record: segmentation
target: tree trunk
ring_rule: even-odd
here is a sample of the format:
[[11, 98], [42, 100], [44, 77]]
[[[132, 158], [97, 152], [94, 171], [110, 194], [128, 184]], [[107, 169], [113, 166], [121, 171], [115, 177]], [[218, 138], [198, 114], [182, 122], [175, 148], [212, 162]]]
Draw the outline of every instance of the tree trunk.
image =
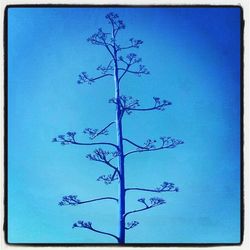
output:
[[125, 217], [124, 219], [125, 211], [125, 186], [124, 165], [124, 158], [123, 145], [122, 124], [122, 117], [120, 99], [120, 95], [119, 82], [118, 73], [117, 56], [115, 51], [115, 59], [116, 57], [114, 71], [115, 93], [115, 97], [117, 101], [116, 110], [116, 122], [117, 140], [117, 144], [119, 148], [119, 155], [118, 160], [120, 176], [119, 195], [119, 244], [124, 244], [125, 242]]

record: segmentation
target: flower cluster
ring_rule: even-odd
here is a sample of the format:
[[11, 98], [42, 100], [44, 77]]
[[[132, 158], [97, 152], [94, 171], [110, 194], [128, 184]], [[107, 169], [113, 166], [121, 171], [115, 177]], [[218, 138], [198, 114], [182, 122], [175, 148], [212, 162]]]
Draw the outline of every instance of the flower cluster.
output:
[[62, 144], [60, 145], [65, 145], [69, 144], [73, 142], [75, 142], [75, 140], [76, 132], [67, 132], [66, 135], [59, 135], [55, 138], [52, 139], [52, 142], [58, 142]]
[[118, 175], [116, 172], [115, 175], [107, 174], [109, 175], [102, 175], [97, 178], [97, 181], [104, 181], [105, 184], [108, 185], [112, 183], [113, 181], [118, 180]]
[[142, 198], [138, 199], [138, 203], [139, 202], [143, 203], [146, 207], [147, 208], [149, 208], [164, 204], [167, 202], [163, 199], [158, 197], [153, 197], [149, 199], [149, 203], [147, 202], [146, 202], [145, 198]]
[[122, 95], [120, 97], [120, 101], [124, 112], [128, 113], [126, 114], [130, 114], [132, 113], [131, 109], [136, 108], [140, 106], [139, 101], [138, 99], [134, 99], [132, 96], [128, 96]]
[[173, 191], [178, 192], [179, 190], [179, 188], [175, 186], [175, 185], [174, 183], [164, 182], [163, 182], [159, 188], [158, 186], [155, 190], [158, 192], [169, 191]]
[[78, 222], [73, 224], [72, 228], [78, 227], [82, 228], [93, 229], [92, 226], [92, 222], [87, 221], [89, 222], [81, 221], [79, 220]]
[[167, 203], [166, 202], [164, 199], [157, 197], [152, 197], [151, 199], [150, 197], [151, 206], [157, 206], [163, 204]]
[[125, 109], [128, 108], [135, 108], [139, 106], [140, 106], [139, 101], [138, 99], [134, 99], [132, 96], [128, 96], [122, 95], [120, 96], [120, 100], [122, 104], [122, 105]]
[[162, 100], [158, 97], [153, 97], [153, 98], [155, 102], [154, 108], [161, 111], [165, 110], [165, 107], [172, 104], [172, 103], [164, 99], [165, 100]]
[[128, 96], [122, 95], [118, 98], [113, 98], [109, 99], [109, 103], [119, 104], [117, 103], [119, 102], [121, 106], [123, 112], [126, 112], [129, 116], [132, 112], [132, 109], [134, 109], [140, 106], [139, 101], [138, 99], [134, 99], [132, 96]]
[[147, 75], [150, 74], [150, 72], [146, 67], [145, 65], [139, 65], [139, 69], [134, 73], [138, 76], [141, 77], [142, 73], [143, 74]]
[[125, 228], [127, 230], [131, 229], [138, 225], [140, 223], [137, 221], [130, 221], [132, 222], [128, 222]]
[[[87, 154], [86, 157], [87, 158], [90, 160], [97, 161], [108, 162], [112, 159], [118, 156], [119, 154], [119, 153], [115, 151], [116, 152], [106, 151], [108, 150], [104, 150], [101, 148], [97, 148], [99, 149], [95, 149], [93, 154]], [[111, 158], [109, 159], [107, 159], [107, 156], [111, 156]]]
[[85, 128], [83, 131], [84, 134], [88, 134], [90, 139], [91, 139], [95, 136], [98, 131], [98, 129], [89, 128]]
[[137, 201], [142, 203], [147, 207], [148, 207], [147, 202], [146, 204], [145, 198], [144, 198], [137, 199], [139, 200]]
[[180, 144], [181, 144], [185, 143], [181, 140], [176, 139], [169, 137], [168, 137], [162, 136], [164, 137], [160, 137], [160, 139], [162, 142], [162, 147], [174, 148], [175, 147]]
[[132, 38], [130, 38], [129, 41], [131, 42], [131, 46], [135, 48], [139, 48], [140, 45], [143, 44], [143, 41], [138, 39], [139, 40]]
[[138, 54], [132, 53], [128, 53], [125, 60], [123, 56], [119, 56], [119, 60], [127, 65], [127, 69], [123, 69], [121, 67], [121, 70], [124, 70], [134, 74], [138, 76], [141, 76], [143, 74], [150, 74], [149, 70], [147, 69], [145, 65], [142, 65], [140, 64], [138, 69], [133, 71], [132, 71], [128, 70], [131, 66], [135, 64], [139, 63], [143, 60], [136, 55]]
[[107, 38], [109, 33], [107, 33], [103, 32], [102, 28], [99, 28], [97, 32], [90, 36], [87, 40], [89, 42], [95, 45], [105, 45], [106, 43]]
[[64, 196], [62, 197], [62, 201], [61, 201], [57, 204], [61, 206], [67, 205], [71, 205], [74, 206], [80, 204], [80, 200], [78, 198], [77, 200], [77, 195], [67, 195], [69, 196]]
[[114, 68], [111, 64], [111, 63], [107, 66], [99, 65], [97, 68], [98, 71], [101, 71], [102, 74], [105, 74], [109, 71], [113, 70]]
[[130, 66], [134, 64], [139, 63], [143, 60], [137, 56], [138, 55], [134, 53], [130, 53], [126, 55], [126, 60], [123, 56], [119, 56], [118, 59], [120, 61], [124, 63], [128, 66]]
[[[156, 140], [148, 139], [146, 139], [148, 140], [144, 143], [143, 148], [148, 150], [153, 149], [156, 147], [155, 144], [157, 141]], [[138, 148], [139, 151], [141, 148]]]
[[123, 21], [118, 19], [119, 18], [118, 14], [116, 14], [112, 12], [110, 13], [105, 16], [109, 23], [113, 25], [114, 29], [114, 30], [117, 34], [117, 31], [121, 29], [125, 29], [125, 25]]
[[79, 77], [78, 81], [76, 82], [79, 84], [87, 83], [88, 84], [92, 84], [94, 81], [94, 79], [89, 77], [88, 76], [86, 72], [81, 72], [78, 77]]
[[94, 139], [97, 135], [108, 135], [108, 131], [109, 130], [105, 129], [101, 131], [97, 130], [99, 129], [89, 128], [85, 128], [83, 131], [83, 133], [88, 135], [90, 140]]

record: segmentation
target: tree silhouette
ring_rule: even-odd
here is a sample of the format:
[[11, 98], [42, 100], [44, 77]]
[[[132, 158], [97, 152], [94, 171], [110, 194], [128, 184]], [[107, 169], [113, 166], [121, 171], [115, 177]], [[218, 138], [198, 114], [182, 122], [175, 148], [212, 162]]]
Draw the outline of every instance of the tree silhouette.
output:
[[[118, 181], [119, 189], [119, 194], [117, 198], [113, 197], [103, 197], [82, 201], [78, 199], [76, 195], [72, 195], [64, 196], [59, 203], [60, 206], [70, 205], [73, 206], [103, 200], [112, 200], [118, 203], [119, 207], [119, 233], [117, 236], [107, 232], [98, 230], [93, 227], [91, 222], [80, 220], [73, 224], [73, 228], [83, 228], [88, 229], [97, 233], [108, 235], [116, 239], [119, 244], [125, 244], [125, 231], [131, 229], [139, 224], [138, 220], [127, 222], [126, 220], [129, 215], [156, 207], [165, 204], [165, 200], [159, 197], [153, 197], [148, 200], [142, 197], [137, 200], [142, 206], [142, 208], [130, 211], [126, 211], [125, 206], [125, 193], [135, 191], [158, 193], [169, 192], [178, 192], [179, 189], [173, 183], [165, 182], [159, 187], [155, 188], [126, 187], [125, 182], [126, 178], [124, 172], [126, 158], [133, 154], [174, 148], [178, 145], [183, 143], [183, 141], [169, 137], [161, 137], [157, 140], [147, 139], [143, 145], [141, 145], [123, 136], [123, 130], [122, 123], [124, 115], [131, 115], [132, 112], [163, 111], [172, 103], [158, 97], [153, 97], [153, 103], [151, 107], [141, 108], [139, 101], [130, 96], [126, 96], [121, 94], [120, 84], [126, 74], [131, 74], [137, 76], [148, 75], [149, 71], [146, 66], [141, 64], [142, 59], [138, 57], [135, 53], [129, 53], [124, 56], [127, 50], [139, 48], [143, 44], [143, 40], [138, 40], [133, 38], [129, 39], [129, 44], [125, 46], [119, 45], [117, 37], [119, 32], [125, 28], [124, 22], [114, 13], [110, 13], [105, 16], [111, 27], [111, 32], [104, 32], [101, 28], [86, 40], [92, 44], [104, 47], [110, 55], [110, 60], [105, 66], [101, 65], [97, 68], [101, 75], [95, 77], [91, 77], [85, 72], [80, 73], [78, 83], [81, 84], [85, 83], [92, 84], [101, 78], [110, 77], [114, 82], [115, 92], [115, 96], [108, 101], [115, 106], [115, 112], [116, 116], [115, 120], [109, 123], [102, 129], [87, 128], [82, 132], [89, 137], [90, 142], [79, 142], [76, 132], [68, 132], [64, 135], [60, 135], [53, 139], [53, 142], [58, 142], [65, 146], [69, 144], [87, 146], [97, 146], [93, 153], [86, 156], [89, 160], [102, 163], [112, 170], [111, 174], [100, 176], [97, 180], [109, 184]], [[95, 141], [102, 135], [108, 135], [108, 129], [116, 124], [116, 132], [117, 142], [116, 144], [104, 141]], [[130, 144], [133, 147], [132, 151], [124, 152], [124, 143]], [[117, 164], [113, 163], [117, 159]]]

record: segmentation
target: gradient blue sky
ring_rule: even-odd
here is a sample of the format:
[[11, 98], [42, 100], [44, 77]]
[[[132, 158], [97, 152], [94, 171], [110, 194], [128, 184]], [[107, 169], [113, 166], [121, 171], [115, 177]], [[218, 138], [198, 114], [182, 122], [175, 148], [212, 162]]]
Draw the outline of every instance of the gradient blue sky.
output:
[[[141, 100], [141, 105], [150, 106], [153, 102], [153, 95], [165, 98], [174, 104], [162, 112], [137, 113], [124, 118], [124, 132], [125, 136], [141, 144], [148, 138], [158, 138], [163, 135], [170, 136], [184, 140], [185, 144], [171, 150], [133, 155], [126, 161], [126, 186], [136, 186], [148, 188], [158, 187], [164, 180], [174, 182], [180, 189], [180, 193], [166, 193], [159, 196], [166, 199], [167, 204], [144, 212], [131, 215], [129, 220], [138, 220], [140, 224], [127, 232], [127, 243], [236, 243], [240, 241], [240, 8], [51, 8], [9, 8], [8, 13], [8, 207], [8, 242], [16, 243], [115, 243], [112, 238], [83, 229], [71, 229], [72, 224], [79, 220], [90, 220], [95, 228], [116, 234], [118, 230], [118, 210], [115, 202], [109, 201], [74, 207], [59, 207], [58, 203], [63, 195], [76, 194], [82, 200], [109, 195], [117, 196], [118, 184], [106, 185], [95, 181], [98, 176], [109, 173], [108, 169], [97, 163], [88, 161], [84, 156], [95, 148], [71, 146], [62, 146], [51, 142], [51, 138], [69, 131], [77, 131], [83, 140], [88, 139], [80, 132], [87, 127], [102, 127], [115, 118], [114, 108], [107, 100], [115, 95], [112, 79], [104, 78], [91, 86], [77, 84], [77, 76], [82, 71], [86, 71], [95, 76], [97, 66], [108, 61], [109, 55], [103, 48], [86, 43], [86, 39], [100, 27], [107, 31], [109, 27], [104, 17], [108, 12], [113, 11], [119, 14], [126, 24], [126, 30], [120, 33], [120, 43], [125, 44], [130, 37], [141, 39], [145, 42], [137, 52], [152, 74], [139, 78], [131, 76], [124, 78], [121, 91], [126, 95], [131, 95]], [[127, 196], [127, 210], [140, 208], [137, 198], [155, 196], [147, 193], [134, 192]], [[115, 131], [111, 130], [107, 140], [115, 141]]]

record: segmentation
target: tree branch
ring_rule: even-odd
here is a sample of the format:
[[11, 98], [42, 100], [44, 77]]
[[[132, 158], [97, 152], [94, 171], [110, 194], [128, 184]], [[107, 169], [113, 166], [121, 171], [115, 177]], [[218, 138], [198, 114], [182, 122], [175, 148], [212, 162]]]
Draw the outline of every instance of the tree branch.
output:
[[111, 154], [115, 157], [117, 157], [118, 153], [117, 152], [113, 152], [102, 150], [104, 149], [99, 148], [94, 150], [94, 154], [87, 154], [86, 157], [87, 158], [90, 160], [96, 161], [104, 163], [113, 169], [119, 173], [117, 174], [120, 174], [117, 168], [118, 167], [116, 167], [109, 162], [113, 159], [112, 157], [109, 161], [107, 158], [107, 156]]
[[89, 229], [91, 230], [98, 233], [106, 235], [113, 237], [119, 242], [119, 238], [113, 234], [98, 230], [97, 230], [93, 228]]
[[101, 71], [102, 74], [105, 74], [109, 71], [113, 70], [114, 68], [111, 64], [113, 63], [114, 59], [111, 59], [107, 66], [99, 65], [97, 68], [97, 70]]
[[126, 217], [127, 216], [130, 214], [142, 211], [147, 210], [153, 207], [144, 207], [146, 208], [138, 209], [134, 210], [126, 213], [124, 216], [125, 219]]
[[79, 204], [90, 203], [88, 202], [93, 202], [101, 200], [105, 200], [109, 199], [110, 200], [114, 200], [118, 202], [118, 199], [113, 197], [101, 197], [103, 198], [98, 198], [90, 200], [79, 202]]
[[99, 132], [98, 131], [94, 137], [93, 135], [93, 138], [91, 139], [93, 139], [100, 135], [101, 133], [102, 135], [104, 131], [105, 132], [107, 128], [111, 126], [112, 124], [116, 124], [115, 123], [114, 121], [110, 123]]
[[83, 146], [87, 145], [91, 146], [89, 145], [108, 145], [113, 146], [117, 148], [118, 148], [117, 145], [116, 145], [112, 143], [101, 142], [95, 143], [84, 143], [74, 142], [66, 140], [64, 141], [67, 143], [69, 143], [77, 145], [85, 145]]
[[145, 66], [144, 65], [140, 65], [139, 68], [139, 70], [137, 71], [129, 70], [129, 67], [125, 68], [126, 69], [122, 68], [118, 68], [118, 70], [120, 70], [124, 71], [124, 72], [120, 78], [119, 81], [126, 73], [130, 73], [135, 74], [139, 76], [141, 76], [143, 74], [148, 75], [149, 73], [149, 72]]
[[123, 140], [128, 142], [132, 145], [138, 147], [136, 148], [146, 149], [146, 148], [137, 144], [126, 138], [123, 138]]
[[115, 147], [118, 151], [119, 149], [120, 148], [116, 145], [112, 143], [107, 142], [103, 142], [87, 143], [76, 142], [75, 139], [76, 132], [67, 132], [67, 134], [65, 135], [60, 135], [55, 138], [52, 139], [52, 142], [58, 142], [62, 144], [62, 145], [66, 145], [70, 144], [86, 146], [102, 145], [106, 145]]
[[179, 188], [174, 186], [176, 185], [173, 183], [163, 182], [163, 184], [161, 184], [161, 186], [154, 189], [142, 188], [133, 187], [131, 188], [126, 188], [125, 191], [134, 191], [138, 190], [139, 191], [154, 192], [158, 193], [165, 192], [178, 192], [179, 190]]
[[119, 237], [116, 236], [116, 235], [106, 232], [95, 229], [92, 227], [92, 223], [90, 222], [78, 221], [78, 222], [73, 224], [72, 228], [76, 228], [77, 227], [81, 228], [85, 228], [98, 233], [110, 236], [114, 238], [119, 242]]
[[138, 74], [136, 75], [141, 76], [141, 74], [149, 74], [149, 72], [145, 66], [143, 65], [139, 65], [139, 70], [137, 71], [132, 71], [128, 69], [133, 65], [138, 63], [141, 62], [141, 58], [138, 58], [136, 54], [134, 53], [129, 53], [126, 57], [128, 61], [127, 61], [121, 56], [119, 57], [119, 61], [123, 62], [126, 66], [126, 68], [120, 68], [119, 66], [118, 70], [120, 70], [124, 71], [122, 75], [119, 78], [119, 83], [122, 78], [123, 78], [125, 74], [129, 72], [129, 73]]
[[109, 166], [116, 171], [118, 169], [108, 161], [106, 161], [98, 159], [90, 159], [89, 155], [86, 156], [86, 157], [91, 160], [94, 161], [100, 162], [105, 164]]
[[142, 191], [154, 192], [158, 193], [163, 192], [177, 192], [177, 190], [157, 190], [153, 189], [139, 188], [127, 188], [125, 191], [137, 190]]
[[101, 142], [95, 143], [85, 143], [73, 142], [65, 140], [66, 143], [69, 143], [77, 145], [85, 145], [83, 146], [88, 145], [90, 146], [91, 145], [109, 145], [117, 148], [118, 150], [118, 146], [112, 143]]
[[[109, 45], [110, 44], [108, 44], [104, 41], [105, 46], [108, 51], [114, 60], [115, 60], [115, 56], [114, 55], [111, 51], [109, 47]], [[111, 46], [113, 47], [113, 45], [110, 45]]]
[[137, 153], [145, 152], [154, 151], [166, 149], [169, 148], [173, 148], [169, 146], [167, 147], [161, 147], [152, 149], [138, 150], [134, 150], [129, 152], [124, 155], [124, 157], [125, 157], [131, 154], [135, 153], [139, 152]]
[[[131, 66], [135, 64], [139, 63], [143, 60], [137, 56], [138, 55], [134, 53], [130, 53], [126, 55], [126, 59], [125, 60], [123, 56], [119, 56], [118, 61], [120, 61], [127, 65]], [[117, 68], [121, 70], [123, 68]], [[127, 62], [126, 60], [127, 58]]]
[[[120, 179], [120, 172], [117, 167], [116, 167], [109, 162], [110, 161], [106, 161], [95, 159], [90, 159], [94, 161], [103, 163], [107, 165], [113, 169], [114, 169], [114, 174], [117, 172]], [[89, 158], [88, 155], [85, 157]], [[114, 178], [115, 177], [112, 177], [112, 181]]]
[[129, 40], [131, 44], [131, 45], [124, 47], [120, 47], [119, 50], [124, 50], [132, 48], [139, 48], [140, 45], [144, 43], [143, 42], [142, 40], [139, 40], [132, 38], [130, 39]]
[[165, 105], [161, 105], [157, 107], [147, 108], [139, 108], [141, 109], [135, 108], [129, 108], [129, 110], [134, 111], [148, 111], [155, 110], [159, 110], [159, 108], [161, 108]]
[[124, 218], [130, 214], [139, 212], [147, 210], [152, 208], [166, 203], [164, 199], [156, 197], [152, 197], [154, 198], [150, 198], [150, 202], [151, 204], [149, 205], [146, 203], [145, 198], [142, 198], [138, 199], [138, 202], [140, 202], [144, 204], [145, 206], [144, 208], [138, 209], [133, 210], [128, 212], [124, 214]]
[[93, 78], [93, 82], [94, 81], [101, 78], [108, 76], [113, 76], [113, 74], [108, 73], [110, 74], [105, 74], [98, 77]]
[[139, 100], [135, 99], [131, 96], [128, 96], [122, 95], [118, 98], [112, 98], [108, 101], [111, 103], [113, 103], [117, 104], [119, 100], [121, 104], [122, 113], [126, 112], [129, 116], [132, 112], [133, 111], [145, 111], [158, 110], [162, 111], [165, 110], [166, 106], [171, 105], [172, 103], [166, 100], [162, 100], [158, 97], [153, 97], [153, 98], [155, 102], [154, 106], [149, 108], [137, 108], [140, 106], [139, 101]]
[[102, 28], [99, 28], [97, 33], [95, 33], [86, 40], [89, 42], [90, 42], [95, 45], [100, 45], [106, 47], [106, 48], [111, 55], [113, 59], [115, 59], [113, 54], [110, 49], [109, 46], [113, 47], [113, 45], [107, 42], [108, 35], [111, 33], [107, 33], [103, 32]]
[[144, 146], [140, 146], [137, 144], [127, 139], [124, 139], [127, 141], [133, 145], [138, 147], [136, 150], [133, 150], [125, 154], [124, 157], [125, 157], [131, 154], [135, 153], [139, 152], [137, 153], [145, 152], [154, 151], [166, 149], [175, 148], [177, 145], [185, 143], [183, 141], [169, 137], [160, 137], [161, 142], [162, 140], [162, 145], [158, 147], [156, 147], [154, 143], [157, 141], [155, 140], [148, 139], [146, 143], [144, 143]]
[[122, 115], [121, 115], [122, 117], [125, 111], [127, 114], [131, 114], [133, 112], [128, 109], [131, 108], [135, 108], [139, 106], [140, 106], [139, 101], [140, 100], [135, 99], [131, 96], [120, 95], [119, 98], [111, 98], [109, 101], [109, 103], [113, 103], [117, 105], [119, 101], [121, 107], [121, 111]]
[[70, 205], [74, 206], [87, 203], [93, 202], [101, 200], [105, 200], [109, 199], [110, 200], [114, 200], [118, 202], [118, 199], [113, 197], [104, 197], [88, 200], [84, 201], [80, 201], [77, 197], [77, 195], [67, 195], [69, 196], [64, 196], [62, 197], [62, 201], [59, 202], [58, 205], [63, 206]]
[[126, 227], [124, 228], [127, 230], [129, 230], [133, 228], [139, 224], [139, 222], [137, 221], [131, 221], [133, 222], [128, 222]]
[[108, 185], [112, 183], [114, 181], [119, 179], [120, 177], [119, 172], [118, 174], [118, 170], [114, 170], [114, 172], [111, 176], [111, 174], [106, 175], [102, 175], [97, 178], [97, 181], [104, 181], [105, 184]]
[[114, 39], [115, 39], [117, 34], [119, 30], [124, 29], [125, 29], [125, 25], [123, 21], [118, 19], [119, 17], [118, 15], [113, 13], [112, 11], [111, 13], [110, 13], [106, 15], [106, 19], [108, 19], [110, 24], [112, 25], [112, 31]]
[[88, 83], [86, 84], [91, 84], [96, 80], [109, 76], [113, 76], [113, 74], [109, 73], [104, 74], [100, 76], [92, 78], [89, 77], [86, 72], [81, 72], [81, 74], [79, 74], [79, 80], [76, 82], [79, 84]]
[[[125, 75], [128, 71], [131, 65], [127, 64], [126, 70], [125, 68], [123, 74], [119, 77], [118, 82], [122, 81], [121, 80]], [[120, 69], [119, 67], [118, 70]]]
[[155, 101], [155, 105], [153, 107], [147, 108], [137, 108], [131, 107], [133, 108], [128, 108], [129, 110], [134, 111], [145, 111], [158, 110], [162, 111], [165, 110], [165, 107], [172, 104], [172, 103], [166, 100], [162, 100], [158, 97], [153, 97], [154, 101]]

